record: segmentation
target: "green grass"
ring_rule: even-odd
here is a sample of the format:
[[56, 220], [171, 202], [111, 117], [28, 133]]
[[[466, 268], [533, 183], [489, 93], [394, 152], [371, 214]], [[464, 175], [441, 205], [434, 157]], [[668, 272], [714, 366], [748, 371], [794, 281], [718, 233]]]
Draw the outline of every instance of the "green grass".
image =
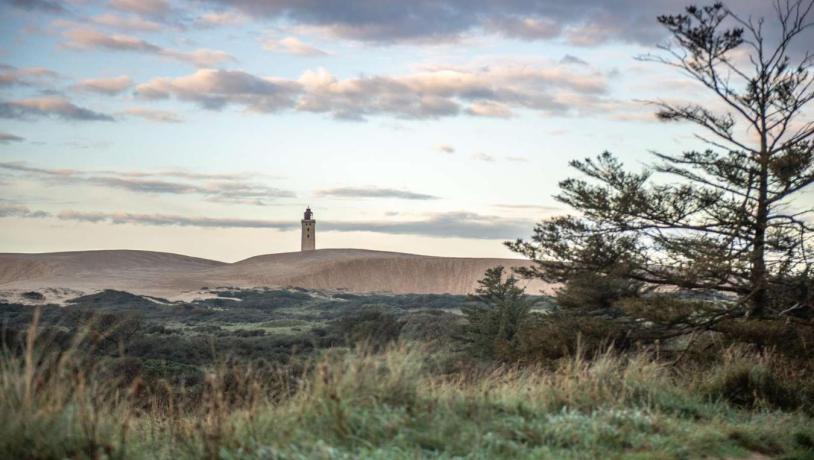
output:
[[[435, 310], [397, 309], [406, 325], [399, 337], [425, 340], [419, 332], [436, 327], [442, 340], [431, 345], [404, 341], [384, 348], [319, 348], [348, 342], [332, 340], [301, 352], [303, 344], [319, 338], [306, 332], [318, 327], [327, 329], [346, 313], [359, 315], [372, 300], [359, 296], [313, 305], [311, 296], [290, 300], [288, 292], [247, 293], [247, 299], [227, 306], [159, 307], [143, 313], [145, 325], [125, 345], [102, 347], [97, 335], [113, 332], [69, 322], [64, 309], [6, 308], [26, 348], [0, 352], [0, 458], [42, 459], [57, 458], [231, 459], [394, 458], [577, 458], [630, 459], [759, 458], [814, 459], [814, 387], [809, 376], [812, 364], [803, 357], [791, 362], [781, 355], [716, 348], [702, 359], [688, 354], [677, 367], [646, 353], [603, 353], [597, 356], [579, 356], [528, 367], [501, 367], [450, 350], [454, 321], [440, 313], [450, 298], [393, 297], [394, 302], [428, 304]], [[284, 304], [265, 309], [269, 294]], [[245, 331], [263, 329], [263, 337], [241, 336]], [[42, 344], [57, 337], [72, 343]], [[62, 335], [43, 333], [58, 327]]]
[[[0, 458], [166, 458], [281, 459], [550, 458], [663, 459], [722, 458], [814, 458], [814, 420], [799, 410], [775, 410], [774, 392], [765, 392], [768, 357], [732, 351], [711, 368], [696, 371], [675, 369], [644, 354], [621, 356], [609, 352], [591, 359], [580, 357], [562, 360], [544, 367], [466, 370], [456, 363], [457, 355], [443, 352], [428, 353], [424, 346], [400, 344], [376, 353], [359, 350], [331, 349], [319, 355], [300, 379], [281, 373], [277, 378], [259, 377], [248, 367], [217, 366], [207, 371], [204, 390], [196, 401], [184, 403], [171, 393], [144, 387], [137, 380], [127, 386], [99, 377], [94, 362], [70, 350], [61, 356], [37, 354], [34, 328], [30, 330], [28, 352], [22, 356], [4, 355], [0, 367]], [[748, 408], [727, 403], [746, 369], [753, 397]]]

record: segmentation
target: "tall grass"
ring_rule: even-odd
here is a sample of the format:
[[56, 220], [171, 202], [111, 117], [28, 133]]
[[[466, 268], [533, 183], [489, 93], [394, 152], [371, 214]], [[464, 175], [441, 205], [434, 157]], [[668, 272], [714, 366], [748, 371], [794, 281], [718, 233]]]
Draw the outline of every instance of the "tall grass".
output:
[[771, 365], [771, 356], [732, 350], [712, 367], [676, 369], [646, 354], [622, 355], [609, 351], [593, 357], [577, 356], [542, 367], [499, 367], [487, 372], [440, 372], [445, 356], [430, 355], [419, 345], [398, 344], [380, 351], [335, 349], [324, 352], [300, 378], [284, 373], [273, 379], [254, 373], [251, 367], [219, 365], [208, 370], [204, 389], [191, 402], [178, 397], [178, 389], [110, 379], [78, 344], [59, 354], [39, 345], [36, 319], [27, 333], [24, 353], [4, 351], [0, 365], [0, 458], [278, 458], [282, 459], [341, 458], [649, 458], [748, 457], [754, 453], [791, 458], [814, 458], [814, 421], [800, 409], [805, 402], [787, 406], [794, 382], [780, 379]]

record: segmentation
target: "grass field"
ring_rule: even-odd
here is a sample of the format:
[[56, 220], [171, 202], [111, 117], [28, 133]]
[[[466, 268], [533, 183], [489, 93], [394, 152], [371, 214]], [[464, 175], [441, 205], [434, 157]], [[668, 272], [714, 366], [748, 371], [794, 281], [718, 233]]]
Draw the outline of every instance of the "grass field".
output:
[[[69, 310], [2, 309], [5, 324], [27, 325], [16, 334], [20, 348], [5, 347], [0, 368], [0, 458], [274, 459], [557, 458], [628, 458], [632, 459], [759, 458], [814, 459], [814, 423], [811, 378], [770, 351], [758, 352], [741, 347], [726, 348], [706, 362], [675, 363], [651, 352], [603, 352], [573, 356], [519, 368], [473, 359], [441, 335], [431, 340], [417, 340], [406, 335], [407, 325], [424, 332], [430, 324], [451, 335], [446, 304], [456, 309], [459, 298], [426, 299], [418, 312], [404, 297], [391, 298], [398, 321], [406, 321], [399, 338], [383, 343], [338, 341], [336, 322], [342, 320], [342, 308], [350, 308], [355, 318], [370, 304], [382, 306], [382, 298], [352, 298], [329, 303], [308, 295], [272, 293], [264, 300], [250, 292], [240, 301], [215, 301], [217, 305], [159, 306], [145, 313], [125, 342], [109, 344], [92, 327], [78, 328]], [[116, 295], [103, 299], [114, 317], [129, 317], [134, 298], [110, 308]]]
[[718, 365], [701, 373], [679, 373], [645, 355], [621, 357], [608, 353], [591, 360], [578, 358], [560, 361], [554, 367], [522, 369], [498, 368], [485, 373], [443, 373], [450, 355], [401, 344], [376, 353], [335, 349], [324, 352], [302, 378], [258, 379], [249, 368], [213, 367], [206, 375], [205, 390], [195, 405], [177, 403], [158, 390], [146, 395], [137, 381], [124, 388], [84, 372], [68, 357], [55, 362], [33, 355], [4, 359], [0, 375], [0, 456], [4, 458], [277, 458], [281, 459], [342, 458], [683, 458], [814, 458], [814, 420], [802, 411], [782, 411], [758, 397], [750, 407], [738, 407], [726, 401], [726, 382], [743, 372], [759, 382], [769, 377], [764, 358], [733, 352]]

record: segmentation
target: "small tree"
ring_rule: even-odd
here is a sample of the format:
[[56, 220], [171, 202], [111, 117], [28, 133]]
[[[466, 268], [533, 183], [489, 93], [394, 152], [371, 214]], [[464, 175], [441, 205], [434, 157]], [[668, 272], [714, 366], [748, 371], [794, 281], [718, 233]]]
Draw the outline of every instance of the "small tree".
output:
[[[663, 55], [641, 58], [673, 67], [705, 87], [727, 110], [721, 113], [697, 103], [679, 104], [656, 100], [661, 120], [690, 122], [700, 129], [699, 138], [707, 148], [675, 154], [654, 153], [657, 162], [643, 172], [631, 173], [608, 151], [595, 158], [570, 163], [589, 179], [568, 179], [560, 183], [561, 193], [555, 198], [579, 211], [579, 215], [552, 218], [537, 225], [531, 240], [506, 243], [510, 248], [536, 261], [536, 266], [522, 273], [554, 282], [566, 282], [585, 273], [631, 280], [648, 287], [671, 286], [693, 291], [729, 292], [739, 300], [725, 314], [759, 316], [790, 307], [772, 304], [771, 290], [786, 291], [793, 285], [810, 284], [812, 226], [806, 218], [813, 210], [800, 200], [801, 191], [814, 181], [814, 122], [803, 111], [814, 98], [814, 78], [810, 72], [814, 59], [809, 52], [792, 61], [789, 50], [811, 26], [812, 0], [776, 2], [778, 41], [769, 44], [762, 20], [743, 19], [719, 3], [704, 8], [687, 7], [685, 14], [659, 16], [658, 21], [671, 33], [673, 43], [661, 47]], [[653, 181], [657, 173], [671, 178], [673, 183]], [[796, 301], [809, 302], [810, 296]]]
[[474, 294], [469, 296], [471, 303], [462, 308], [462, 312], [467, 320], [461, 339], [468, 344], [475, 353], [485, 356], [494, 357], [511, 350], [514, 344], [516, 335], [523, 321], [527, 316], [533, 304], [525, 293], [524, 288], [517, 286], [518, 279], [511, 275], [504, 280], [504, 266], [487, 269], [483, 279], [478, 281], [479, 286]]

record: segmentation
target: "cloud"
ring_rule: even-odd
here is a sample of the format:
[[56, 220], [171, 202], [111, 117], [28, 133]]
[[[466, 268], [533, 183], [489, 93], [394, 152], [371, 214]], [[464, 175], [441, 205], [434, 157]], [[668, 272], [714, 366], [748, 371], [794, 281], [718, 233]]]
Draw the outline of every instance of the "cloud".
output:
[[486, 162], [495, 162], [496, 160], [494, 156], [484, 153], [476, 153], [470, 157], [474, 160]]
[[439, 197], [431, 195], [396, 189], [371, 187], [364, 188], [354, 187], [344, 187], [318, 191], [316, 196], [327, 197], [352, 198], [391, 198], [413, 200], [431, 200], [438, 199]]
[[264, 17], [274, 20], [283, 20], [298, 25], [317, 27], [334, 36], [372, 42], [391, 42], [399, 40], [416, 40], [434, 38], [447, 38], [451, 35], [455, 35], [470, 24], [462, 24], [457, 9], [452, 9], [444, 2], [430, 2], [421, 0], [405, 2], [358, 1], [354, 2], [303, 2], [292, 0], [265, 2], [258, 0], [214, 0], [213, 3], [228, 7], [234, 7], [253, 17]]
[[501, 214], [508, 213], [509, 215], [518, 216], [527, 219], [538, 221], [542, 219], [562, 215], [567, 213], [566, 209], [555, 206], [551, 206], [532, 204], [520, 204], [514, 203], [512, 204], [495, 204], [491, 205], [493, 208], [498, 209]]
[[[213, 12], [191, 19], [188, 12], [174, 8], [169, 0], [112, 0], [108, 4], [117, 10], [149, 18], [162, 23], [187, 23], [200, 27], [240, 24], [242, 17], [270, 22], [274, 26], [315, 31], [330, 37], [378, 44], [415, 43], [431, 44], [458, 41], [484, 31], [496, 33], [509, 38], [525, 40], [565, 40], [581, 46], [592, 46], [616, 42], [650, 45], [658, 43], [668, 35], [655, 19], [658, 15], [682, 13], [686, 3], [669, 0], [653, 0], [645, 2], [638, 0], [570, 0], [566, 2], [550, 0], [421, 0], [399, 1], [351, 0], [339, 1], [267, 0], [205, 0], [201, 2], [212, 6]], [[10, 0], [11, 4], [21, 8], [61, 14], [67, 13], [64, 5], [78, 2], [60, 2], [52, 0]], [[736, 10], [749, 13], [754, 17], [774, 18], [773, 3], [762, 0], [739, 0]], [[120, 23], [117, 27], [130, 30], [147, 30], [135, 24]], [[766, 28], [774, 27], [770, 19]]]
[[176, 60], [189, 63], [201, 67], [210, 67], [227, 62], [238, 62], [235, 58], [224, 51], [211, 49], [197, 49], [190, 52], [184, 52], [168, 49], [162, 49], [159, 55]]
[[570, 54], [566, 54], [560, 61], [560, 63], [564, 64], [585, 65], [585, 66], [589, 65], [588, 62], [587, 62], [580, 58]]
[[162, 15], [169, 13], [171, 10], [169, 2], [165, 0], [111, 0], [110, 4], [113, 8], [143, 15], [155, 16]]
[[67, 140], [60, 143], [59, 145], [72, 149], [95, 150], [105, 149], [110, 148], [113, 144], [112, 142], [103, 140], [95, 140], [75, 138], [73, 139]]
[[[413, 235], [448, 238], [455, 237], [477, 239], [513, 239], [529, 234], [534, 224], [532, 220], [512, 219], [495, 216], [487, 216], [464, 212], [452, 212], [432, 215], [424, 219], [408, 221], [358, 221], [354, 222], [321, 220], [318, 224], [320, 231], [335, 232], [369, 232], [386, 234]], [[299, 228], [299, 222], [255, 219], [199, 217], [164, 214], [141, 214], [118, 212], [92, 212], [69, 210], [64, 210], [56, 215], [61, 220], [98, 223], [163, 226], [176, 226], [210, 228], [237, 228], [294, 230]]]
[[552, 39], [560, 36], [562, 29], [562, 25], [555, 21], [545, 18], [523, 17], [500, 17], [487, 23], [489, 28], [498, 32], [507, 37], [525, 40], [531, 40]]
[[90, 28], [73, 28], [66, 31], [64, 35], [68, 40], [65, 46], [81, 49], [102, 48], [120, 51], [134, 51], [157, 54], [161, 53], [162, 48], [158, 46], [138, 38], [126, 35], [109, 35]]
[[64, 34], [67, 40], [65, 46], [76, 49], [90, 49], [99, 48], [117, 51], [142, 53], [155, 55], [195, 65], [201, 67], [209, 67], [223, 63], [236, 61], [234, 57], [223, 51], [208, 49], [201, 49], [185, 52], [162, 47], [139, 38], [126, 35], [114, 34], [106, 34], [94, 29], [85, 27], [74, 27], [67, 30]]
[[557, 207], [540, 205], [528, 204], [495, 204], [491, 206], [503, 209], [520, 210], [529, 210], [547, 212], [560, 212], [563, 210]]
[[122, 30], [145, 32], [159, 31], [162, 27], [160, 23], [137, 16], [130, 15], [126, 16], [118, 15], [110, 13], [105, 13], [91, 18], [91, 21], [96, 24]]
[[110, 95], [114, 95], [122, 92], [128, 88], [133, 84], [132, 79], [125, 75], [121, 76], [91, 79], [84, 79], [79, 82], [74, 87], [80, 90], [95, 92]]
[[615, 37], [620, 37], [624, 36], [626, 31], [619, 25], [596, 22], [591, 22], [570, 27], [565, 33], [565, 37], [570, 44], [585, 47], [591, 47], [598, 46], [613, 41]]
[[501, 103], [492, 101], [476, 101], [467, 109], [467, 113], [474, 116], [478, 116], [500, 118], [510, 118], [512, 115], [512, 111], [505, 105]]
[[513, 162], [528, 162], [528, 158], [519, 156], [508, 156], [507, 155], [506, 160]]
[[451, 145], [447, 144], [441, 144], [436, 147], [436, 149], [441, 153], [447, 154], [451, 154], [455, 153], [456, 149]]
[[70, 176], [78, 173], [78, 171], [69, 169], [61, 169], [41, 168], [30, 166], [23, 162], [0, 162], [0, 168], [11, 171], [27, 173], [31, 173], [36, 175], [49, 176]]
[[[491, 30], [508, 37], [526, 40], [553, 39], [563, 37], [567, 32], [588, 28], [594, 31], [594, 36], [602, 35], [607, 40], [653, 44], [666, 35], [654, 19], [660, 14], [682, 11], [684, 4], [669, 0], [654, 0], [647, 2], [636, 0], [571, 0], [567, 2], [531, 0], [494, 1], [490, 0], [426, 0], [392, 1], [352, 0], [338, 2], [286, 0], [207, 0], [222, 7], [232, 7], [253, 17], [264, 17], [272, 21], [315, 28], [331, 36], [373, 43], [422, 42], [454, 41], [480, 30]], [[759, 5], [758, 0], [752, 0], [752, 4]], [[764, 5], [760, 10], [768, 10]], [[608, 31], [601, 34], [595, 31]], [[575, 31], [569, 37], [574, 38]]]
[[43, 67], [35, 67], [17, 68], [13, 66], [5, 64], [0, 64], [0, 87], [7, 86], [38, 86], [50, 83], [59, 77], [58, 73]]
[[325, 56], [329, 55], [329, 53], [307, 44], [294, 37], [288, 37], [277, 40], [267, 40], [263, 42], [263, 47], [267, 50], [282, 53], [308, 57]]
[[0, 101], [0, 118], [15, 119], [29, 119], [47, 117], [57, 118], [69, 121], [114, 121], [114, 118], [109, 115], [92, 111], [92, 110], [75, 105], [64, 98], [57, 96], [41, 97], [8, 101]]
[[247, 174], [205, 174], [176, 171], [145, 172], [141, 171], [126, 172], [112, 171], [85, 171], [66, 169], [41, 168], [20, 162], [0, 162], [0, 169], [18, 173], [23, 177], [41, 181], [51, 185], [74, 186], [84, 185], [123, 190], [135, 193], [179, 195], [201, 195], [211, 202], [265, 206], [272, 200], [282, 198], [292, 198], [296, 196], [293, 192], [273, 187], [254, 181], [254, 176]]
[[572, 109], [558, 101], [559, 96], [573, 92], [598, 94], [607, 90], [605, 77], [597, 73], [581, 72], [570, 72], [556, 65], [517, 63], [502, 63], [494, 66], [428, 68], [411, 74], [392, 76], [366, 76], [353, 79], [340, 80], [323, 70], [305, 72], [298, 80], [303, 86], [304, 92], [299, 101], [297, 110], [332, 113], [336, 118], [363, 119], [368, 115], [386, 114], [402, 118], [433, 119], [466, 113], [471, 115], [509, 117], [511, 108], [527, 108], [540, 111], [564, 113]]
[[83, 222], [98, 223], [127, 224], [161, 226], [177, 226], [211, 228], [262, 228], [284, 230], [290, 230], [298, 227], [300, 222], [290, 221], [276, 221], [248, 219], [226, 218], [192, 217], [175, 215], [155, 214], [145, 214], [98, 212], [89, 212], [69, 210], [63, 210], [56, 216], [60, 219]]
[[193, 22], [199, 27], [231, 26], [240, 25], [246, 22], [249, 19], [244, 15], [240, 13], [232, 11], [224, 11], [220, 12], [211, 12], [203, 14]]
[[256, 77], [246, 72], [209, 69], [202, 69], [189, 76], [174, 78], [164, 77], [155, 79], [136, 87], [136, 94], [143, 99], [165, 99], [173, 96], [179, 99], [194, 102], [207, 109], [218, 110], [229, 104], [238, 104], [259, 112], [273, 112], [293, 107], [296, 96], [300, 90], [300, 85], [295, 82]]
[[10, 4], [19, 8], [30, 11], [44, 11], [44, 12], [60, 14], [67, 13], [62, 1], [44, 0], [10, 0]]
[[[595, 46], [613, 43], [628, 43], [647, 46], [658, 44], [668, 37], [667, 30], [655, 21], [659, 15], [683, 13], [688, 2], [677, 0], [504, 0], [353, 0], [335, 1], [295, 0], [204, 0], [218, 9], [239, 11], [257, 20], [263, 19], [279, 27], [293, 27], [333, 38], [346, 39], [381, 45], [408, 43], [433, 44], [462, 41], [487, 31], [514, 39], [566, 41], [579, 46]], [[774, 37], [778, 33], [773, 1], [759, 0], [737, 0], [727, 4], [745, 17], [767, 18], [764, 29], [767, 36]], [[804, 55], [808, 43], [814, 42], [814, 29], [808, 29], [794, 45], [796, 54]]]
[[237, 182], [253, 176], [252, 174], [240, 173], [206, 173], [178, 170], [165, 170], [163, 171], [95, 171], [101, 174], [118, 174], [124, 177], [156, 177], [158, 176], [171, 177], [192, 180], [208, 180], [233, 181]]
[[151, 121], [165, 123], [178, 123], [183, 122], [183, 118], [177, 114], [170, 111], [150, 109], [142, 107], [133, 107], [124, 111], [124, 114], [139, 117]]
[[8, 133], [0, 131], [0, 144], [7, 144], [13, 142], [20, 142], [24, 140], [24, 138]]
[[195, 103], [207, 109], [219, 110], [230, 105], [242, 106], [252, 111], [269, 113], [287, 110], [330, 114], [336, 119], [363, 120], [368, 116], [387, 115], [407, 119], [433, 119], [463, 114], [491, 117], [510, 117], [514, 110], [529, 110], [558, 115], [581, 115], [593, 111], [601, 104], [608, 87], [606, 77], [598, 72], [573, 68], [550, 62], [505, 62], [487, 66], [426, 68], [409, 74], [390, 76], [363, 76], [341, 80], [323, 69], [306, 71], [297, 80], [274, 77], [260, 77], [241, 71], [203, 69], [183, 77], [158, 77], [136, 87], [137, 95], [145, 99], [166, 99], [171, 97]]
[[358, 232], [369, 232], [391, 234], [404, 234], [448, 238], [453, 237], [477, 239], [500, 239], [504, 240], [515, 239], [528, 234], [534, 226], [534, 222], [529, 220], [512, 219], [496, 216], [488, 216], [465, 212], [450, 212], [432, 215], [426, 219], [410, 221], [377, 222], [320, 222], [320, 229], [327, 231]]
[[41, 218], [50, 217], [49, 213], [42, 211], [32, 211], [28, 208], [24, 206], [6, 204], [0, 203], [0, 218]]

